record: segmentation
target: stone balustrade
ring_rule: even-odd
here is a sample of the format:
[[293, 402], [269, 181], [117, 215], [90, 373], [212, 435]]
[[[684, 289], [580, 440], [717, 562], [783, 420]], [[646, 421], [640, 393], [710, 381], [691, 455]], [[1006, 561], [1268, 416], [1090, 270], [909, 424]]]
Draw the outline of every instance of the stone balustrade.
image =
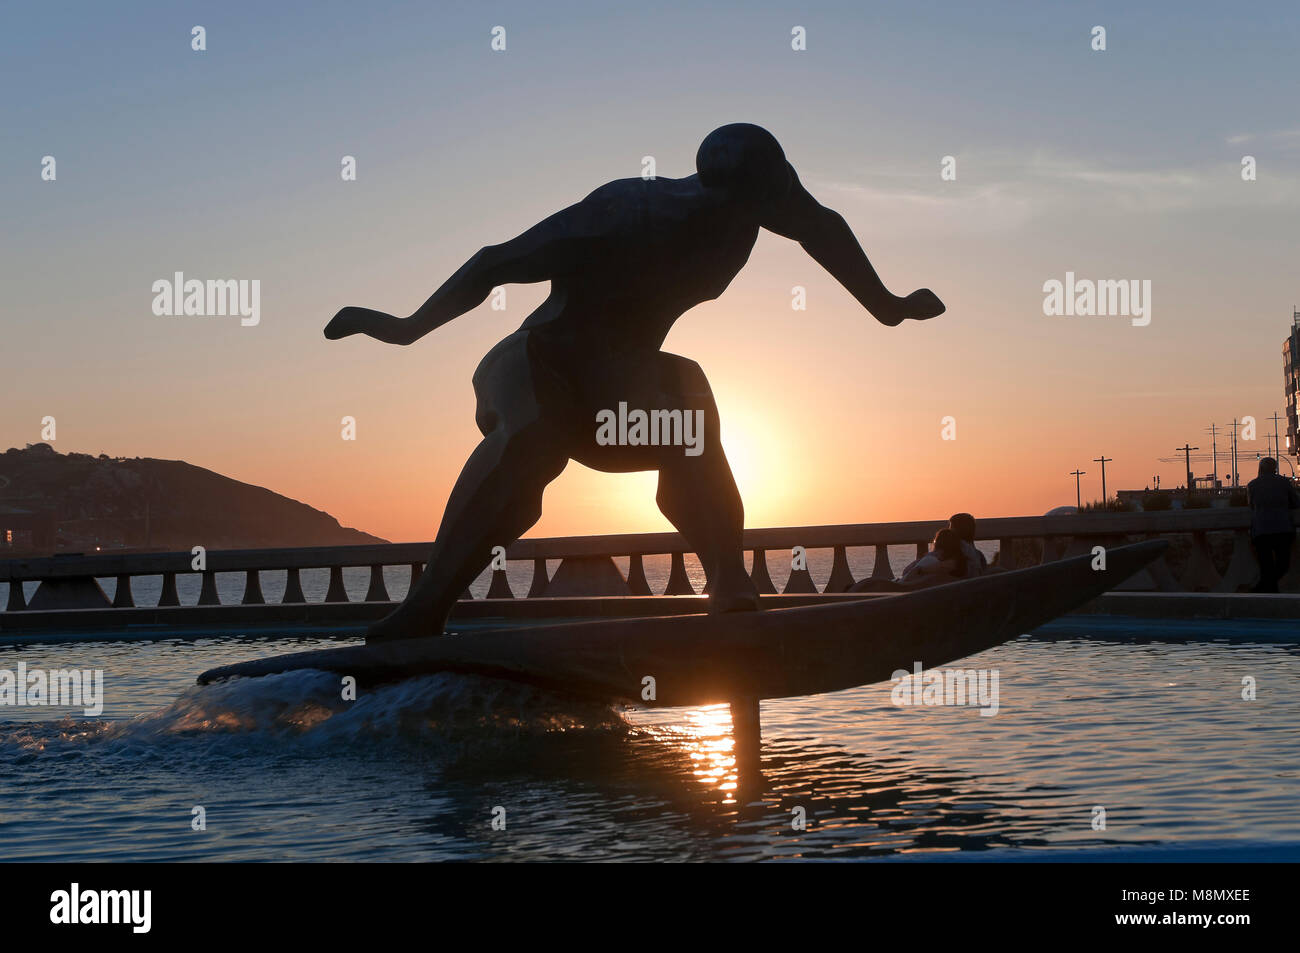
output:
[[[998, 563], [1005, 568], [1015, 568], [1016, 540], [1040, 540], [1042, 563], [1139, 538], [1182, 536], [1190, 540], [1190, 553], [1178, 579], [1163, 558], [1126, 583], [1121, 589], [1175, 592], [1238, 592], [1252, 584], [1257, 572], [1249, 538], [1250, 513], [1244, 507], [1143, 513], [1106, 513], [984, 519], [978, 523], [979, 539], [999, 542]], [[668, 555], [672, 565], [663, 595], [695, 595], [684, 561], [688, 548], [679, 533], [661, 533], [521, 539], [506, 548], [506, 560], [533, 562], [527, 597], [653, 596], [643, 568], [645, 556]], [[132, 578], [146, 576], [162, 577], [159, 607], [180, 607], [176, 577], [195, 572], [191, 553], [137, 553], [131, 552], [0, 560], [0, 580], [10, 583], [5, 613], [46, 610], [133, 608]], [[329, 581], [324, 603], [349, 603], [342, 576], [345, 568], [370, 567], [365, 603], [389, 603], [384, 567], [408, 566], [414, 582], [431, 548], [430, 542], [357, 546], [207, 551], [197, 606], [220, 606], [215, 574], [239, 572], [246, 576], [241, 605], [264, 605], [260, 573], [278, 571], [287, 573], [282, 605], [306, 604], [299, 573], [306, 569], [328, 569]], [[873, 579], [893, 578], [887, 547], [912, 544], [919, 556], [945, 520], [749, 529], [742, 544], [752, 555], [751, 575], [761, 593], [776, 593], [766, 561], [770, 552], [787, 559], [794, 548], [832, 551], [832, 566], [823, 593], [842, 593], [855, 582], [846, 553], [849, 547], [874, 547]], [[1210, 554], [1210, 533], [1231, 534], [1232, 548], [1225, 572], [1219, 573]], [[805, 567], [792, 571], [783, 591], [788, 594], [816, 594], [820, 590]], [[486, 599], [516, 598], [504, 570], [494, 570]], [[1300, 552], [1296, 552], [1282, 591], [1300, 591]], [[96, 580], [116, 577], [116, 591], [111, 601]], [[24, 582], [40, 582], [30, 601], [24, 596]], [[626, 575], [614, 563], [615, 556], [629, 559]], [[547, 560], [560, 562], [553, 575], [548, 575]]]

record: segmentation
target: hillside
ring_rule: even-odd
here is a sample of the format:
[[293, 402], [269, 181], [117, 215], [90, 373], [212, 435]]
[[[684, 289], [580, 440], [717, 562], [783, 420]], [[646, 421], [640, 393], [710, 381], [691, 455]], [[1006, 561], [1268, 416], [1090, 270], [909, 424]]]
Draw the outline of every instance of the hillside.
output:
[[[72, 453], [60, 454], [43, 442], [21, 450], [12, 448], [0, 456], [0, 553], [104, 550], [117, 549], [188, 550], [197, 544], [212, 549], [366, 544], [386, 541], [341, 524], [327, 513], [259, 486], [247, 484], [181, 461]], [[6, 548], [6, 529], [13, 530]]]

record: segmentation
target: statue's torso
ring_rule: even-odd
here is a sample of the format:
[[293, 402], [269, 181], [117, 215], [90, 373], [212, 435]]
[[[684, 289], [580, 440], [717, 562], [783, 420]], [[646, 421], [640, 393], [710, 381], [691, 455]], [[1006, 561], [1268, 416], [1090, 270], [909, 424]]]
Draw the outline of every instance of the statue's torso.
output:
[[757, 235], [757, 226], [746, 222], [693, 176], [682, 179], [621, 179], [595, 190], [578, 208], [575, 239], [583, 250], [571, 270], [552, 279], [551, 295], [522, 325], [583, 350], [604, 351], [658, 350], [675, 320], [696, 304], [718, 297], [747, 261]]

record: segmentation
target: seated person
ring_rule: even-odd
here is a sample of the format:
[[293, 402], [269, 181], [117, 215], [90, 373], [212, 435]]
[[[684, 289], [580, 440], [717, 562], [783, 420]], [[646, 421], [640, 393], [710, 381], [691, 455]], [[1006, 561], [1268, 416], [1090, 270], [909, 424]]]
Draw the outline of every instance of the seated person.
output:
[[963, 549], [961, 538], [951, 529], [941, 529], [936, 533], [929, 553], [905, 567], [900, 581], [905, 585], [911, 583], [922, 583], [927, 585], [966, 577], [968, 573], [968, 558]]
[[907, 566], [899, 580], [865, 579], [859, 581], [849, 588], [849, 592], [889, 592], [908, 591], [957, 580], [967, 576], [969, 562], [961, 546], [961, 540], [953, 530], [945, 528], [936, 533], [930, 551]]
[[972, 576], [981, 575], [988, 571], [988, 563], [986, 557], [975, 545], [976, 521], [970, 513], [957, 513], [949, 518], [949, 528], [955, 532], [961, 541], [961, 546], [966, 558], [966, 563], [968, 568], [967, 575]]

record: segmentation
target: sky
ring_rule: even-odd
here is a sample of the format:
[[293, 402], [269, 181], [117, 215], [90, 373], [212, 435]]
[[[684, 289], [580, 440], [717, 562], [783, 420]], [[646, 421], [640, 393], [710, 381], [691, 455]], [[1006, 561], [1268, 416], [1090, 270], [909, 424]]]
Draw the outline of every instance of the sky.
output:
[[[1181, 483], [1182, 464], [1158, 462], [1186, 442], [1209, 449], [1208, 425], [1253, 415], [1260, 436], [1241, 446], [1252, 462], [1283, 403], [1281, 347], [1300, 299], [1294, 252], [1300, 197], [1300, 114], [1296, 112], [1300, 11], [1292, 4], [1133, 3], [532, 3], [79, 3], [12, 6], [0, 42], [0, 204], [4, 209], [0, 449], [41, 441], [43, 417], [56, 418], [56, 450], [182, 459], [307, 502], [351, 525], [395, 541], [432, 539], [453, 480], [478, 440], [470, 378], [479, 360], [545, 297], [546, 285], [510, 286], [502, 312], [485, 304], [406, 349], [362, 338], [326, 341], [320, 329], [345, 304], [409, 314], [478, 248], [506, 240], [609, 180], [639, 175], [651, 155], [661, 176], [688, 176], [701, 138], [724, 122], [756, 122], [774, 133], [811, 194], [843, 215], [893, 292], [932, 287], [949, 311], [931, 322], [882, 327], [793, 242], [765, 232], [729, 290], [681, 317], [664, 348], [698, 361], [710, 378], [750, 527], [1041, 513], [1074, 500], [1074, 468], [1084, 468], [1084, 499], [1101, 497], [1098, 456], [1107, 455], [1107, 489]], [[600, 475], [573, 463], [550, 488], [534, 536], [668, 530], [654, 503], [655, 474]], [[152, 284], [179, 271], [188, 277], [260, 280], [260, 323], [244, 327], [237, 316], [154, 315]], [[1078, 278], [1151, 281], [1150, 323], [1119, 316], [1044, 315], [1044, 282]], [[342, 156], [356, 157], [356, 181], [341, 178]], [[342, 440], [342, 417], [356, 418], [356, 440]], [[206, 50], [191, 49], [193, 26], [205, 27]], [[1242, 180], [1242, 157], [1255, 157], [1256, 180]], [[806, 288], [807, 310], [792, 309], [793, 287]], [[491, 49], [493, 27], [505, 27], [506, 50]], [[795, 26], [806, 30], [806, 50], [791, 49]], [[1106, 28], [1106, 50], [1094, 50], [1093, 27]], [[956, 179], [940, 176], [945, 155], [955, 158]], [[44, 156], [55, 157], [55, 180], [42, 178]]]

